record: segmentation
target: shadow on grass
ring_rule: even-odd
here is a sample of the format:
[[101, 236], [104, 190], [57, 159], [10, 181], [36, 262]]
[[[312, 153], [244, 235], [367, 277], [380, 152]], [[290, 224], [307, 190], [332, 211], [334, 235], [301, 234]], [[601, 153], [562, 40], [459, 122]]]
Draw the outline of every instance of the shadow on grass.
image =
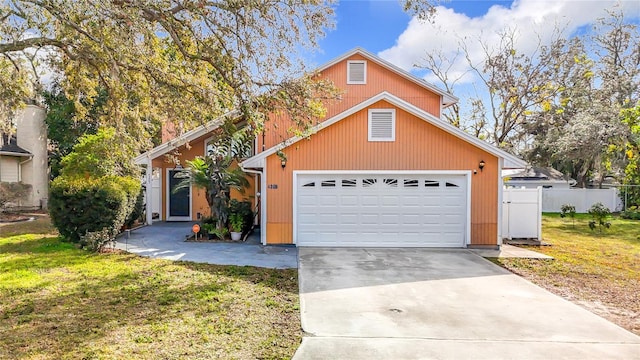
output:
[[73, 244], [63, 243], [54, 237], [4, 243], [0, 249], [8, 257], [0, 261], [0, 271], [10, 278], [24, 276], [38, 279], [19, 292], [20, 282], [7, 281], [0, 284], [0, 358], [18, 358], [37, 354], [46, 358], [85, 358], [98, 357], [187, 358], [218, 357], [279, 358], [292, 356], [299, 341], [300, 329], [297, 306], [297, 272], [293, 270], [278, 270], [249, 267], [225, 266], [148, 259], [129, 254], [96, 254], [77, 249]]

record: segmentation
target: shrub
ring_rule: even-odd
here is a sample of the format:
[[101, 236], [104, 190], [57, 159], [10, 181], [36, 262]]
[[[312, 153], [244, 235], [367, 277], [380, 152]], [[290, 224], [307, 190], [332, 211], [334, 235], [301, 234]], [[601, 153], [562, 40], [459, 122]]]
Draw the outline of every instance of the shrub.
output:
[[563, 204], [561, 207], [561, 212], [560, 214], [561, 218], [569, 217], [570, 218], [571, 218], [573, 222], [575, 220], [576, 210], [575, 206], [568, 204]]
[[105, 242], [113, 240], [135, 207], [136, 199], [140, 192], [140, 183], [136, 178], [126, 177], [109, 176], [98, 178], [68, 178], [61, 175], [50, 184], [49, 212], [53, 223], [66, 240], [77, 243], [92, 250], [98, 250]]
[[624, 219], [636, 220], [640, 220], [640, 210], [637, 206], [633, 206], [620, 213], [620, 217]]
[[230, 200], [229, 212], [231, 215], [236, 214], [242, 218], [242, 233], [245, 234], [251, 230], [253, 223], [254, 218], [254, 214], [252, 209], [252, 205], [250, 201], [239, 201], [235, 199]]
[[6, 204], [17, 201], [27, 196], [27, 195], [31, 189], [31, 184], [24, 184], [20, 182], [0, 182], [0, 209], [2, 209]]
[[136, 220], [143, 221], [144, 210], [144, 191], [145, 190], [141, 189], [137, 197], [135, 202], [134, 207], [131, 213], [128, 217], [125, 224], [129, 228], [133, 226]]
[[589, 222], [589, 226], [591, 230], [595, 230], [596, 227], [598, 227], [599, 231], [602, 232], [602, 227], [609, 228], [612, 224], [606, 221], [610, 215], [610, 210], [605, 206], [599, 202], [592, 205], [588, 212], [591, 216], [593, 220]]

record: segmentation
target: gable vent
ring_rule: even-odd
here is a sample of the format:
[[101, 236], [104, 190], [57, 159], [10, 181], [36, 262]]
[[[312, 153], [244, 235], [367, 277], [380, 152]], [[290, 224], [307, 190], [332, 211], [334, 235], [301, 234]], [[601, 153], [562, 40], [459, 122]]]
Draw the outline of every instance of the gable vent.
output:
[[366, 61], [347, 61], [347, 84], [366, 84]]
[[368, 141], [395, 141], [395, 109], [369, 109], [368, 134]]

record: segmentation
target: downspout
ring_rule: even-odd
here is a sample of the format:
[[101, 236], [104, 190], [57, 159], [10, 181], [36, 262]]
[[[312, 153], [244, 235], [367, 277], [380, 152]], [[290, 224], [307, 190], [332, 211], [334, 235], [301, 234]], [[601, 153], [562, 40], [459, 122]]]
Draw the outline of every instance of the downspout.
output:
[[28, 159], [21, 162], [19, 162], [18, 173], [18, 182], [22, 182], [22, 166], [33, 159], [33, 155], [31, 155]]
[[152, 225], [153, 221], [153, 215], [152, 211], [153, 207], [153, 177], [152, 172], [153, 174], [152, 160], [149, 154], [147, 157], [147, 161], [145, 174], [146, 186], [145, 190], [146, 202], [146, 207], [145, 211], [146, 215], [146, 221], [147, 225]]

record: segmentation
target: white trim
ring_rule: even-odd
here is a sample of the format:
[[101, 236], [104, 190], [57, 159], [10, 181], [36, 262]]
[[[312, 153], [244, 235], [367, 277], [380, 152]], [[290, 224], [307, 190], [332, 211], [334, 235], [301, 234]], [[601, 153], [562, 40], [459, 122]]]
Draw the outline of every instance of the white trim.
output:
[[166, 190], [166, 202], [165, 207], [166, 205], [165, 214], [166, 214], [165, 221], [192, 221], [192, 213], [193, 203], [192, 205], [193, 195], [192, 186], [189, 186], [189, 216], [175, 216], [171, 217], [170, 214], [170, 183], [169, 179], [170, 171], [175, 171], [180, 169], [171, 168], [167, 168], [165, 172], [167, 181], [165, 186]]
[[[370, 108], [368, 111], [368, 142], [395, 142], [396, 126], [396, 113], [395, 109]], [[392, 127], [391, 132], [391, 136], [386, 138], [376, 138], [372, 137], [372, 114], [378, 112], [391, 112], [391, 125]]]
[[265, 166], [262, 173], [261, 178], [261, 218], [260, 216], [261, 222], [260, 227], [261, 241], [262, 245], [267, 245], [267, 167]]
[[146, 187], [145, 191], [146, 201], [146, 209], [145, 207], [146, 215], [146, 221], [147, 225], [151, 225], [153, 222], [153, 174], [152, 159], [149, 157], [147, 157], [147, 165], [145, 173]]
[[[504, 158], [510, 167], [524, 168], [527, 163], [523, 160], [471, 135], [448, 123], [397, 97], [385, 91], [358, 104], [313, 127], [311, 131], [318, 131], [346, 118], [380, 101], [384, 100], [441, 129], [499, 158]], [[262, 160], [275, 153], [305, 138], [300, 136], [295, 136], [285, 141], [284, 144], [278, 144], [243, 162], [243, 167], [256, 168], [263, 166]]]
[[233, 110], [207, 123], [187, 132], [176, 138], [168, 141], [134, 158], [134, 163], [140, 165], [144, 165], [147, 157], [149, 156], [154, 159], [167, 153], [214, 130], [218, 128], [224, 121], [227, 117], [236, 115], [239, 112]]
[[[498, 236], [497, 243], [499, 247], [502, 246], [503, 242], [502, 225], [503, 220], [502, 218], [503, 214], [504, 190], [504, 183], [503, 178], [501, 175], [501, 171], [498, 171], [498, 205], [497, 232]], [[500, 158], [498, 164], [498, 169], [502, 169], [503, 163], [503, 159]]]
[[416, 77], [410, 73], [383, 59], [361, 48], [358, 47], [326, 63], [315, 70], [317, 72], [321, 72], [330, 67], [354, 55], [358, 54], [379, 65], [384, 67], [414, 83], [441, 96], [441, 103], [446, 107], [447, 107], [456, 103], [460, 100], [455, 96], [422, 79]]
[[389, 174], [398, 175], [452, 175], [456, 176], [463, 175], [466, 179], [466, 209], [465, 232], [462, 247], [467, 247], [471, 242], [471, 184], [472, 170], [294, 170], [292, 173], [293, 178], [292, 199], [292, 219], [293, 225], [292, 243], [297, 245], [297, 193], [298, 175], [314, 175], [318, 174], [337, 175], [385, 175]]
[[465, 175], [467, 180], [467, 195], [466, 197], [467, 211], [466, 215], [467, 217], [465, 233], [465, 246], [468, 247], [471, 243], [471, 221], [472, 195], [471, 191], [472, 185], [472, 180], [473, 174], [471, 170], [467, 170]]
[[[348, 61], [347, 62], [347, 76], [346, 83], [349, 85], [362, 85], [367, 83], [367, 61], [365, 60], [350, 60]], [[364, 80], [362, 81], [357, 81], [351, 80], [351, 69], [350, 65], [353, 64], [364, 64], [363, 75]]]

